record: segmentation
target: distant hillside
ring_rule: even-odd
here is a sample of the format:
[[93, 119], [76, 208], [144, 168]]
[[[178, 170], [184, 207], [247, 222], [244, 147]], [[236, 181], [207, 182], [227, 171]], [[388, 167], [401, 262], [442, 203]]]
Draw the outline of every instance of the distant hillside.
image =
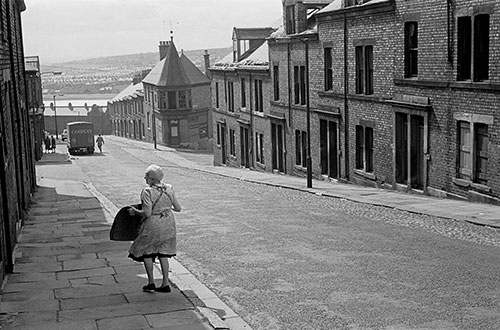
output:
[[[42, 76], [42, 85], [45, 94], [77, 94], [104, 93], [117, 94], [127, 86], [132, 80], [135, 74], [143, 70], [152, 68], [160, 61], [158, 52], [136, 54], [104, 57], [84, 60], [74, 61], [51, 65], [41, 65], [41, 72], [54, 72], [58, 71], [62, 73], [55, 75], [46, 74]], [[199, 50], [189, 50], [183, 52], [202, 72], [205, 72], [204, 54], [206, 50], [203, 49]], [[213, 64], [219, 61], [233, 50], [231, 47], [223, 48], [207, 49], [210, 56], [210, 63]]]
[[[152, 52], [150, 53], [144, 53], [104, 57], [82, 60], [60, 63], [47, 66], [42, 65], [42, 71], [62, 71], [65, 75], [69, 76], [77, 74], [78, 75], [100, 71], [129, 71], [134, 72], [153, 67], [159, 60], [159, 52]], [[197, 50], [184, 50], [184, 54], [197, 66], [203, 71], [205, 71], [204, 62], [204, 48]], [[208, 49], [211, 64], [216, 63], [233, 50], [230, 46], [225, 48], [220, 48]]]

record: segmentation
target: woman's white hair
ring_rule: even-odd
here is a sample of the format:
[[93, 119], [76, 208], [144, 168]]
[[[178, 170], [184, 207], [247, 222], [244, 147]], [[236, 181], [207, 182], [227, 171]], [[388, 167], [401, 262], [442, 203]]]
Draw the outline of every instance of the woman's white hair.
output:
[[157, 165], [151, 165], [147, 167], [146, 171], [146, 175], [151, 178], [158, 181], [158, 182], [162, 180], [164, 175], [163, 171], [161, 167]]

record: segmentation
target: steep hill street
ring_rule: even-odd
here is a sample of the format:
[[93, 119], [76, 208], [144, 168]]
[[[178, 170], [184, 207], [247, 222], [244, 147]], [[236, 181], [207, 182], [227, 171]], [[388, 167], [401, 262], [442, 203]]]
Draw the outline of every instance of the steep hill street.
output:
[[[165, 169], [165, 181], [173, 184], [184, 211], [178, 215], [179, 249], [178, 260], [202, 282], [211, 289], [254, 329], [500, 329], [500, 293], [498, 289], [500, 256], [500, 231], [491, 228], [475, 226], [466, 222], [415, 214], [387, 208], [320, 196], [298, 191], [248, 182], [199, 171], [190, 167], [190, 162], [174, 151], [154, 151], [150, 145], [141, 145], [116, 137], [108, 137], [106, 141], [104, 155], [79, 156], [72, 160], [82, 169], [82, 178], [90, 183], [117, 207], [138, 202], [140, 190], [144, 186], [143, 173], [148, 164], [156, 163]], [[185, 155], [193, 161], [209, 161], [209, 156]]]

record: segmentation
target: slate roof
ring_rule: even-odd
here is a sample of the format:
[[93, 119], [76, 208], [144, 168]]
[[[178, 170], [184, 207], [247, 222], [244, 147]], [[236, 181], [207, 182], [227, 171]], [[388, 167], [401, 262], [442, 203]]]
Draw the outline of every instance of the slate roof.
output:
[[203, 84], [210, 84], [210, 80], [206, 75], [202, 73], [198, 67], [183, 53], [182, 53], [180, 57], [180, 61], [182, 65], [183, 66], [187, 76], [192, 85]]
[[191, 83], [183, 67], [173, 40], [169, 42], [167, 52], [165, 58], [160, 61], [143, 80], [143, 83], [148, 83], [157, 86], [169, 87], [172, 86], [189, 86]]
[[[342, 9], [344, 8], [344, 5], [342, 0], [334, 0], [331, 4], [320, 10], [319, 13], [323, 13], [330, 12]], [[390, 0], [364, 0], [361, 4], [353, 6], [351, 7], [355, 7], [367, 5], [384, 2], [388, 2]]]
[[257, 70], [269, 68], [269, 53], [268, 44], [266, 41], [251, 54], [246, 58], [237, 63], [238, 68], [245, 69], [257, 69]]
[[134, 85], [133, 83], [132, 83], [123, 90], [112, 99], [108, 102], [114, 103], [113, 102], [123, 101], [128, 99], [135, 98], [140, 96], [144, 96], [143, 90], [143, 86], [142, 82], [139, 83]]

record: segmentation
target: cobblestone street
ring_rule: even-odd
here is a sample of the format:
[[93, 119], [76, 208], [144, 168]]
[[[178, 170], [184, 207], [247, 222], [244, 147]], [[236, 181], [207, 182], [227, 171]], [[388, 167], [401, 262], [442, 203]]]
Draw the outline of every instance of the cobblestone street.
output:
[[184, 211], [178, 215], [179, 248], [178, 260], [224, 301], [254, 329], [492, 329], [500, 329], [499, 251], [500, 233], [498, 229], [474, 225], [467, 222], [406, 212], [395, 209], [310, 194], [300, 191], [253, 183], [192, 169], [192, 163], [209, 161], [209, 155], [188, 154], [185, 158], [175, 151], [156, 151], [129, 143], [123, 138], [106, 139], [104, 155], [83, 156], [72, 159], [82, 170], [84, 179], [118, 207], [138, 202], [140, 190], [144, 187], [143, 173], [148, 164], [156, 163], [165, 169], [165, 181], [173, 184]]

